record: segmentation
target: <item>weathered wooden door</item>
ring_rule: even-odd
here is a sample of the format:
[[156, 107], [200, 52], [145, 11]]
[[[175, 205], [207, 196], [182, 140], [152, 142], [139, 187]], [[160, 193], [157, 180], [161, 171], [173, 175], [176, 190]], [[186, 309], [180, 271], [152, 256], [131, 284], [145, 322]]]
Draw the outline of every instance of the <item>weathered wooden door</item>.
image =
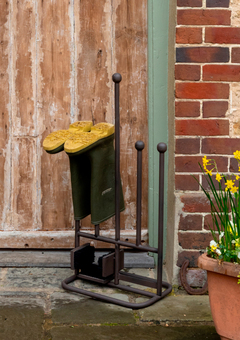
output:
[[[136, 154], [134, 145], [137, 140], [142, 139], [146, 146], [143, 159], [143, 229], [147, 230], [148, 144], [147, 83], [147, 0], [27, 0], [9, 1], [0, 1], [0, 106], [1, 110], [0, 159], [0, 217], [1, 221], [0, 248], [12, 248], [61, 248], [73, 246], [73, 216], [68, 158], [64, 152], [54, 155], [47, 154], [42, 148], [42, 141], [50, 132], [60, 129], [67, 129], [70, 123], [79, 120], [93, 120], [93, 124], [104, 121], [114, 123], [114, 104], [112, 74], [118, 72], [122, 74], [121, 93], [121, 172], [126, 209], [121, 215], [121, 227], [126, 239], [133, 236], [136, 223]], [[114, 218], [102, 224], [103, 233], [112, 235], [114, 227]], [[86, 218], [82, 224], [84, 228], [91, 228], [90, 219]]]

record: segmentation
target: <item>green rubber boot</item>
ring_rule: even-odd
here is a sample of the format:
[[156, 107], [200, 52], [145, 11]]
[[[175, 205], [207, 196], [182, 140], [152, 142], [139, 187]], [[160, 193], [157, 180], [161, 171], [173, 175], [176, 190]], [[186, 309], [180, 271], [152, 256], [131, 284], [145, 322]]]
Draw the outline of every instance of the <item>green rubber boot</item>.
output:
[[59, 153], [60, 152], [64, 150], [64, 145], [65, 141], [76, 134], [83, 132], [87, 132], [91, 130], [92, 125], [92, 121], [78, 121], [70, 125], [68, 130], [61, 130], [55, 131], [51, 133], [45, 138], [43, 142], [43, 146], [44, 150], [51, 154]]
[[75, 220], [80, 220], [87, 216], [91, 213], [91, 204], [90, 197], [91, 189], [90, 185], [91, 175], [91, 165], [88, 157], [84, 154], [73, 157], [69, 157], [70, 167], [71, 178], [72, 194], [73, 203], [74, 217]]
[[[72, 190], [72, 196], [74, 204], [74, 214], [75, 220], [79, 220], [87, 216], [91, 213], [90, 198], [90, 177], [91, 171], [89, 159], [84, 154], [74, 158], [70, 159], [71, 178]], [[59, 130], [51, 133], [45, 138], [43, 142], [43, 146], [44, 150], [51, 154], [55, 154], [60, 152], [64, 150], [64, 144], [69, 138], [82, 133], [83, 132], [88, 133], [91, 129], [92, 125], [92, 121], [79, 121], [70, 125], [68, 130]]]
[[[89, 197], [87, 195], [85, 200], [79, 201], [74, 193], [79, 191], [83, 192], [82, 188], [85, 184], [82, 179], [79, 179], [79, 174], [77, 170], [83, 167], [90, 168], [90, 189], [91, 222], [95, 225], [98, 224], [106, 220], [115, 215], [115, 153], [113, 144], [114, 138], [114, 128], [113, 124], [101, 123], [94, 126], [89, 133], [83, 133], [73, 137], [66, 141], [64, 148], [70, 159], [72, 185], [73, 195], [74, 215], [75, 219], [78, 219], [78, 211], [83, 203], [87, 205]], [[124, 210], [124, 203], [122, 190], [122, 186], [120, 192], [120, 211]], [[84, 164], [82, 157], [86, 157]]]

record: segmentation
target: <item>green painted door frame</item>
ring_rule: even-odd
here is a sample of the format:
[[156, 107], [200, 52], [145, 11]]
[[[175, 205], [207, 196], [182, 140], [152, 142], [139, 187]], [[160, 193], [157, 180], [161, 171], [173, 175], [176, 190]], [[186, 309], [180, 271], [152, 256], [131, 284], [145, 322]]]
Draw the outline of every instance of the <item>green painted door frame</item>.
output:
[[[168, 143], [168, 36], [169, 14], [169, 0], [148, 0], [148, 108], [149, 140], [149, 198], [148, 209], [149, 245], [157, 247], [158, 219], [158, 204], [159, 170], [159, 154], [156, 147], [159, 142], [163, 142]], [[165, 168], [164, 223], [165, 228], [164, 233], [164, 240], [166, 239], [167, 204], [167, 174], [168, 154], [166, 151], [165, 156]], [[167, 242], [164, 241], [164, 250]]]

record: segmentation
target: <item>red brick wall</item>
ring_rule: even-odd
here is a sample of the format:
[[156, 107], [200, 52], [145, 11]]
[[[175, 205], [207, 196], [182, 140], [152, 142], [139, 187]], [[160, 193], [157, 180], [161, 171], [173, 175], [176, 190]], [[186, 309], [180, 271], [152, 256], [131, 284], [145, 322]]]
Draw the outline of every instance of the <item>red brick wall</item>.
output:
[[231, 99], [234, 89], [233, 84], [240, 81], [240, 33], [240, 27], [235, 27], [232, 23], [232, 10], [228, 0], [178, 0], [176, 36], [175, 94], [176, 98], [175, 115], [175, 180], [176, 212], [178, 227], [178, 241], [179, 245], [177, 266], [180, 266], [185, 259], [190, 259], [190, 266], [196, 266], [196, 261], [200, 251], [204, 251], [212, 238], [208, 228], [211, 221], [209, 206], [197, 183], [191, 175], [193, 173], [202, 184], [202, 177], [198, 164], [204, 155], [216, 159], [219, 171], [226, 172], [237, 170], [231, 153], [240, 148], [239, 129], [239, 124], [237, 120], [232, 119], [231, 110]]

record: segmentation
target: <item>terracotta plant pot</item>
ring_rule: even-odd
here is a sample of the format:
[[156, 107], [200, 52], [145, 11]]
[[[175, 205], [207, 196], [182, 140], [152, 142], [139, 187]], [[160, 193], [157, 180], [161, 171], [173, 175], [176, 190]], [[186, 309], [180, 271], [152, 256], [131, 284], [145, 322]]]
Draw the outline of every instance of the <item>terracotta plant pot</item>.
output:
[[219, 261], [209, 257], [205, 253], [198, 258], [198, 266], [202, 269], [207, 270], [208, 285], [210, 305], [213, 319], [216, 330], [222, 340], [240, 340], [240, 287], [237, 276], [240, 272], [240, 265], [227, 262], [220, 263]]

